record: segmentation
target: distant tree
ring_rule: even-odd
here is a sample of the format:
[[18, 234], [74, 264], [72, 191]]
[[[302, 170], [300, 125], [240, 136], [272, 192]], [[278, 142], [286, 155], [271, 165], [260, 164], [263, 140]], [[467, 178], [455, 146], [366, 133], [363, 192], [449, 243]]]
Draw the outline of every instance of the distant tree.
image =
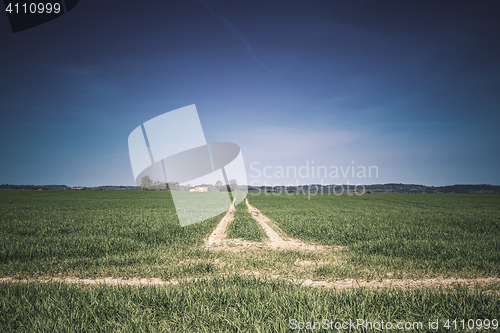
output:
[[141, 190], [143, 190], [151, 188], [153, 185], [153, 180], [147, 175], [143, 177], [142, 176], [140, 187]]
[[236, 179], [231, 179], [229, 182], [230, 191], [233, 192], [237, 190], [237, 188], [238, 184]]
[[169, 182], [168, 185], [167, 189], [171, 191], [179, 191], [180, 187], [178, 182]]
[[225, 190], [225, 186], [224, 186], [222, 181], [218, 180], [217, 180], [215, 184], [215, 188], [219, 191], [223, 191]]
[[154, 181], [153, 184], [153, 188], [159, 191], [160, 190], [165, 190], [166, 187], [164, 182], [160, 181]]

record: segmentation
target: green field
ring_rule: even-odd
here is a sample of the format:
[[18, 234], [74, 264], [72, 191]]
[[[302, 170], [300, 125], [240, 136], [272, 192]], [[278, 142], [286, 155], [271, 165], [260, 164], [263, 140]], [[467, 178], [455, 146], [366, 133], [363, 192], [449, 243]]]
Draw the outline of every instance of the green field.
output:
[[[360, 319], [372, 322], [391, 321], [395, 326], [399, 322], [422, 322], [425, 329], [416, 329], [412, 332], [450, 332], [442, 327], [448, 319], [489, 319], [489, 325], [493, 329], [492, 319], [497, 319], [500, 312], [500, 298], [477, 290], [456, 289], [452, 292], [435, 290], [391, 291], [387, 290], [375, 291], [360, 289], [340, 292], [333, 290], [305, 288], [278, 281], [266, 281], [234, 277], [225, 279], [218, 278], [166, 287], [143, 286], [139, 287], [80, 286], [55, 283], [51, 284], [32, 283], [28, 284], [0, 284], [0, 331], [32, 332], [36, 331], [143, 332], [287, 332], [300, 322], [321, 322], [325, 319], [332, 323]], [[440, 330], [428, 330], [428, 320], [439, 321]]]
[[212, 231], [224, 214], [215, 217], [207, 221], [182, 228], [179, 224], [169, 192], [157, 191], [57, 191], [2, 190], [0, 194], [0, 275], [19, 277], [68, 275], [82, 277], [111, 276], [129, 277], [140, 276], [169, 278], [202, 275], [213, 270], [213, 264], [204, 260], [211, 255], [200, 249], [206, 235]]
[[280, 228], [290, 236], [306, 241], [327, 245], [339, 245], [346, 246], [344, 252], [344, 265], [324, 266], [317, 269], [317, 276], [330, 277], [380, 278], [389, 275], [394, 278], [451, 277], [477, 277], [500, 276], [500, 194], [368, 194], [357, 196], [315, 195], [308, 200], [306, 195], [261, 195], [255, 196], [249, 195], [249, 202], [278, 224]]
[[[208, 251], [203, 248], [204, 240], [213, 230], [224, 214], [184, 228], [180, 227], [169, 191], [54, 191], [0, 190], [0, 277], [43, 279], [71, 277], [88, 278], [113, 277], [117, 278], [152, 277], [182, 282], [176, 285], [135, 287], [70, 285], [58, 283], [0, 283], [0, 331], [193, 331], [264, 332], [289, 331], [291, 318], [306, 322], [327, 318], [334, 321], [362, 318], [367, 320], [418, 321], [453, 319], [500, 319], [500, 283], [470, 289], [459, 287], [388, 290], [358, 289], [343, 291], [317, 289], [296, 285], [290, 282], [305, 279], [332, 281], [349, 278], [373, 281], [385, 279], [470, 278], [500, 277], [500, 194], [367, 194], [362, 196], [308, 195], [248, 195], [249, 202], [267, 216], [289, 236], [310, 243], [344, 247], [340, 250], [324, 253], [266, 250], [251, 252]], [[228, 227], [228, 237], [256, 241], [265, 240], [265, 234], [253, 219], [242, 201], [236, 208], [235, 219]], [[198, 281], [183, 281], [188, 278], [203, 278]], [[256, 271], [262, 279], [253, 278]]]

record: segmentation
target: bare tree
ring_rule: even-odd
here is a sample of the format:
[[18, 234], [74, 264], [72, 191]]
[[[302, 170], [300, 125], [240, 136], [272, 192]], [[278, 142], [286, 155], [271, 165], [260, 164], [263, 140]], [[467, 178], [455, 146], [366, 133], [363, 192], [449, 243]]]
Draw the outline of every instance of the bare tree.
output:
[[153, 180], [147, 175], [143, 177], [142, 176], [140, 187], [141, 190], [143, 190], [151, 188], [153, 184]]
[[160, 190], [165, 190], [166, 187], [164, 182], [160, 181], [154, 181], [153, 186], [153, 188], [159, 191]]
[[237, 185], [237, 180], [235, 179], [231, 179], [229, 182], [230, 191], [233, 192], [235, 192], [237, 189], [238, 183]]
[[169, 182], [168, 185], [168, 189], [171, 191], [179, 191], [180, 189], [179, 183], [177, 182]]
[[215, 184], [215, 188], [219, 191], [224, 191], [225, 186], [223, 185], [222, 181], [218, 180], [217, 180]]

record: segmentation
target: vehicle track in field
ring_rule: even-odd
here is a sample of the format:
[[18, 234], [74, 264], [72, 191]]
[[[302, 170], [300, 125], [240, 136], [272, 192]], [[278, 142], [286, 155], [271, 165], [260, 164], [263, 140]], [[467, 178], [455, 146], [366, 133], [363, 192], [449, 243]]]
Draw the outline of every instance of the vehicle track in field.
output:
[[271, 250], [285, 250], [309, 252], [321, 253], [339, 249], [342, 247], [336, 247], [320, 245], [315, 245], [307, 244], [299, 240], [287, 237], [285, 233], [275, 225], [273, 229], [268, 223], [272, 221], [249, 203], [247, 198], [246, 203], [248, 211], [265, 232], [269, 239], [262, 242], [253, 242], [240, 239], [228, 239], [226, 231], [228, 226], [234, 219], [235, 210], [234, 201], [226, 214], [209, 237], [205, 241], [205, 249], [216, 251], [224, 251], [239, 252], [248, 251]]
[[[500, 278], [493, 277], [472, 279], [455, 278], [408, 279], [404, 280], [392, 279], [367, 281], [363, 280], [346, 279], [331, 281], [327, 281], [304, 279], [286, 279], [274, 276], [264, 277], [256, 271], [252, 274], [243, 274], [247, 276], [259, 277], [263, 280], [273, 279], [276, 280], [283, 280], [298, 286], [341, 290], [349, 290], [361, 288], [372, 289], [403, 289], [451, 287], [460, 286], [472, 289], [476, 287], [485, 287], [500, 283]], [[191, 278], [176, 280], [164, 280], [157, 278], [116, 278], [110, 277], [93, 279], [70, 277], [51, 277], [41, 278], [19, 279], [8, 277], [0, 278], [0, 283], [29, 283], [33, 282], [48, 283], [58, 283], [92, 285], [131, 286], [151, 285], [158, 286], [176, 285], [182, 282], [194, 282], [211, 278]], [[492, 291], [492, 293], [500, 294], [498, 290]]]
[[235, 210], [234, 201], [231, 204], [230, 208], [223, 218], [221, 220], [212, 233], [206, 241], [207, 246], [214, 246], [221, 243], [225, 239], [227, 238], [227, 233], [226, 231], [228, 226], [234, 219]]
[[[269, 243], [269, 247], [274, 250], [291, 250], [309, 252], [327, 252], [333, 250], [338, 250], [343, 247], [338, 246], [336, 247], [320, 245], [315, 245], [307, 244], [299, 240], [290, 238], [275, 224], [273, 229], [268, 223], [272, 221], [268, 217], [264, 215], [257, 209], [249, 204], [248, 199], [246, 199], [246, 204], [251, 215], [265, 231], [270, 241]], [[286, 238], [284, 239], [281, 235], [282, 235]]]
[[329, 289], [334, 288], [340, 290], [360, 288], [377, 289], [375, 288], [404, 289], [412, 289], [422, 287], [434, 288], [445, 287], [462, 286], [473, 289], [476, 285], [483, 286], [494, 285], [500, 283], [500, 278], [492, 277], [488, 278], [467, 279], [461, 278], [439, 278], [417, 279], [408, 279], [404, 280], [394, 279], [387, 279], [380, 281], [376, 280], [370, 281], [350, 279], [346, 279], [334, 281], [321, 281], [306, 279], [300, 284], [303, 286], [309, 286]]
[[223, 218], [221, 220], [212, 233], [205, 241], [204, 248], [208, 250], [215, 251], [220, 251], [241, 252], [250, 250], [251, 251], [260, 249], [264, 244], [257, 242], [246, 241], [241, 239], [227, 239], [227, 228], [234, 219], [235, 211], [234, 200], [231, 204], [230, 208]]

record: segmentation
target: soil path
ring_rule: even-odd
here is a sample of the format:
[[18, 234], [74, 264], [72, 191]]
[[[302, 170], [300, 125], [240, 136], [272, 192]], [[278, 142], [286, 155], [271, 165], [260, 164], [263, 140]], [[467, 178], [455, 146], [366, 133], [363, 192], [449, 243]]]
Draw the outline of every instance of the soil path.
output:
[[[477, 286], [485, 286], [494, 285], [500, 283], [500, 278], [492, 277], [488, 278], [469, 279], [455, 278], [444, 278], [405, 280], [390, 279], [379, 281], [378, 280], [370, 281], [348, 279], [332, 281], [305, 280], [285, 279], [287, 281], [302, 286], [306, 286], [320, 288], [342, 290], [347, 290], [360, 288], [375, 289], [381, 288], [400, 289], [410, 289], [424, 287], [434, 288], [443, 287], [450, 287], [458, 285], [464, 286], [472, 289]], [[111, 285], [127, 285], [131, 286], [148, 285], [175, 285], [181, 282], [195, 282], [203, 279], [192, 278], [180, 280], [164, 280], [157, 278], [132, 278], [128, 279], [122, 278], [114, 278], [110, 277], [94, 279], [85, 279], [73, 277], [60, 278], [58, 277], [49, 278], [17, 279], [8, 277], [0, 278], [0, 283], [27, 283], [31, 282], [81, 284], [90, 285], [98, 284]], [[498, 295], [498, 291], [492, 291]]]
[[[0, 278], [0, 283], [8, 282], [15, 283], [23, 283], [34, 282], [49, 283], [51, 282], [56, 283], [79, 284], [91, 285], [94, 284], [119, 285], [129, 285], [133, 286], [142, 285], [174, 285], [179, 283], [178, 279], [170, 281], [157, 278], [115, 278], [111, 277], [92, 279], [72, 277], [64, 277], [66, 278], [55, 277], [24, 279], [18, 279], [7, 277], [3, 277], [5, 278]], [[196, 280], [195, 278], [190, 280]]]
[[226, 231], [229, 224], [234, 218], [235, 211], [234, 200], [231, 204], [230, 208], [228, 211], [219, 223], [215, 229], [206, 241], [207, 246], [213, 246], [217, 244], [220, 244], [227, 236], [227, 235]]
[[333, 250], [337, 250], [342, 247], [337, 247], [317, 245], [312, 245], [304, 243], [299, 240], [289, 238], [285, 236], [288, 240], [284, 240], [280, 235], [285, 235], [285, 233], [276, 226], [274, 230], [269, 224], [270, 219], [264, 215], [257, 209], [249, 204], [248, 199], [246, 199], [246, 204], [251, 215], [256, 220], [266, 233], [270, 241], [267, 246], [275, 250], [290, 250], [310, 252], [325, 252]]
[[249, 204], [248, 199], [246, 199], [246, 204], [249, 212], [252, 216], [267, 234], [268, 239], [263, 242], [253, 242], [240, 239], [228, 239], [226, 231], [229, 224], [234, 220], [235, 208], [234, 203], [209, 237], [205, 241], [205, 249], [213, 251], [223, 251], [240, 252], [249, 251], [272, 250], [289, 250], [321, 253], [340, 249], [341, 247], [314, 245], [307, 244], [295, 239], [291, 239], [285, 236], [288, 239], [284, 239], [280, 235], [286, 235], [277, 227], [275, 227], [276, 231], [267, 223], [271, 220], [264, 215], [257, 209]]
[[239, 239], [227, 239], [227, 227], [234, 219], [235, 210], [234, 201], [231, 205], [229, 210], [221, 220], [212, 233], [205, 241], [204, 248], [211, 251], [223, 251], [238, 252], [259, 250], [263, 247], [262, 243], [252, 242]]
[[433, 288], [444, 287], [449, 287], [457, 285], [460, 285], [472, 288], [476, 285], [485, 286], [500, 283], [500, 278], [491, 277], [489, 278], [468, 279], [456, 278], [439, 278], [406, 280], [388, 279], [380, 281], [368, 281], [349, 279], [339, 280], [331, 282], [323, 281], [306, 280], [302, 282], [302, 286], [307, 286], [327, 288], [334, 288], [339, 290], [359, 288], [363, 287], [371, 289], [376, 288], [397, 288], [408, 289], [422, 287], [429, 287]]

